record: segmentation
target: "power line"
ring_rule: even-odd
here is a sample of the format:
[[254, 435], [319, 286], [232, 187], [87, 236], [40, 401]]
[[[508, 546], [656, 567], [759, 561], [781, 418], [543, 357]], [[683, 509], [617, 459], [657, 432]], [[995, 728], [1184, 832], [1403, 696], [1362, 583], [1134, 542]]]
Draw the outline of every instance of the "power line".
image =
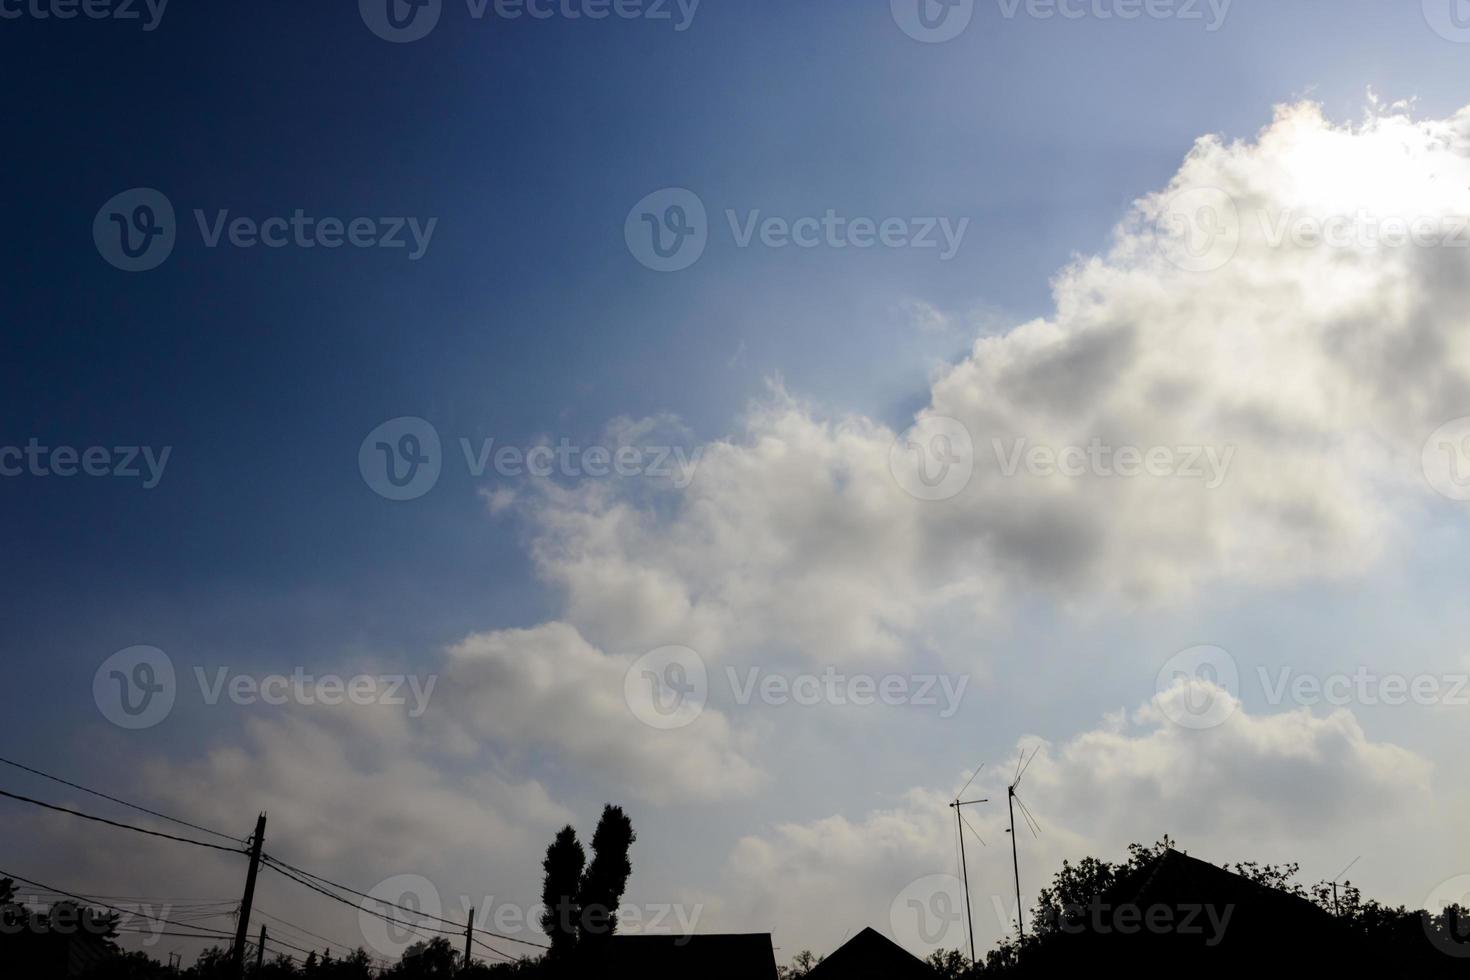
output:
[[[459, 933], [433, 926], [411, 923], [360, 905], [329, 891], [310, 881], [291, 872], [297, 870], [267, 857], [265, 866], [315, 892], [347, 906], [363, 914], [367, 914], [401, 927], [422, 938], [435, 939], [450, 936], [459, 937]], [[513, 963], [517, 959], [475, 938], [477, 944]], [[364, 896], [372, 900], [380, 902], [391, 907], [426, 915], [370, 896]]]
[[[285, 869], [367, 900], [455, 927], [458, 931], [454, 935], [460, 935], [467, 926], [462, 923], [403, 906], [335, 882], [266, 855], [265, 859], [268, 864], [276, 865], [278, 871]], [[548, 945], [478, 928], [471, 924], [467, 927], [473, 932], [499, 939], [545, 949], [551, 949]]]
[[118, 804], [167, 821], [228, 840], [243, 844], [243, 839], [216, 831], [115, 797], [6, 758], [0, 757], [0, 764], [4, 764]]
[[[348, 944], [334, 941], [281, 918], [263, 909], [257, 907], [254, 911], [283, 927], [310, 938], [324, 942], [329, 953], [333, 947], [350, 956], [355, 950]], [[387, 966], [387, 961], [377, 957], [372, 957], [373, 961]]]
[[[48, 893], [59, 895], [82, 903], [88, 907], [100, 907], [109, 911], [128, 916], [140, 916], [148, 921], [166, 924], [174, 924], [165, 918], [146, 915], [138, 911], [123, 908], [50, 886], [16, 874], [0, 869], [0, 879], [8, 879], [25, 883]], [[188, 923], [181, 923], [189, 928], [221, 932], [222, 937], [228, 938], [228, 934], [210, 927]]]
[[[515, 958], [474, 937], [475, 933], [541, 949], [551, 949], [548, 945], [486, 930], [402, 906], [354, 889], [265, 855], [266, 864], [285, 876], [327, 897], [422, 934], [460, 935], [459, 930], [467, 930], [476, 944], [510, 961]], [[172, 841], [233, 853], [246, 853], [243, 848], [229, 847], [142, 828], [27, 797], [0, 789], [0, 796], [109, 826]], [[1, 763], [158, 818], [242, 845], [248, 841], [135, 804], [0, 756]], [[306, 878], [393, 909], [397, 909], [454, 927], [454, 932], [429, 926], [417, 925], [374, 912], [328, 891]], [[38, 887], [44, 887], [26, 879], [16, 878]], [[92, 903], [114, 908], [100, 902]]]
[[[193, 922], [179, 922], [168, 918], [151, 916], [102, 902], [81, 894], [67, 891], [0, 869], [0, 877], [24, 883], [49, 894], [59, 895], [83, 903], [88, 907], [98, 907], [123, 915], [141, 915], [145, 920], [165, 925], [176, 925], [194, 931], [190, 932], [169, 931], [127, 926], [113, 926], [119, 934], [154, 935], [201, 939], [231, 939], [233, 933]], [[274, 944], [308, 955], [311, 951], [274, 938], [267, 938], [267, 946]], [[292, 928], [298, 928], [277, 919]]]
[[245, 853], [241, 848], [233, 848], [137, 827], [26, 797], [0, 789], [1, 796], [110, 826], [156, 837], [232, 853]]
[[363, 907], [358, 904], [331, 892], [268, 861], [265, 865], [286, 877], [322, 895], [363, 913], [377, 917], [429, 938], [450, 935], [458, 937], [458, 933], [432, 926], [412, 923]]

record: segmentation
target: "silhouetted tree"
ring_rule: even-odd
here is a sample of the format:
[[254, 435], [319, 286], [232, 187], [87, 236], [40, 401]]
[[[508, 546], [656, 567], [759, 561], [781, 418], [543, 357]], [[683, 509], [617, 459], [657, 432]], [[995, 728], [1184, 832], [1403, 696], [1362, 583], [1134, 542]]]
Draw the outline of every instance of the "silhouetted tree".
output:
[[555, 959], [568, 957], [575, 949], [577, 941], [577, 927], [580, 917], [577, 900], [586, 854], [572, 826], [566, 826], [558, 834], [547, 850], [543, 865], [544, 873], [542, 899], [544, 909], [541, 919], [541, 926], [550, 939], [550, 956]]
[[628, 851], [637, 838], [630, 821], [621, 807], [607, 804], [602, 814], [592, 840], [593, 859], [581, 879], [576, 901], [580, 909], [578, 925], [582, 944], [602, 942], [617, 931], [617, 910], [632, 870]]
[[778, 980], [801, 980], [807, 976], [816, 965], [821, 962], [820, 958], [808, 950], [804, 950], [796, 955], [790, 966], [778, 967]]
[[412, 944], [404, 952], [398, 964], [383, 975], [394, 980], [441, 980], [452, 977], [457, 973], [460, 957], [446, 937], [436, 937], [430, 940]]

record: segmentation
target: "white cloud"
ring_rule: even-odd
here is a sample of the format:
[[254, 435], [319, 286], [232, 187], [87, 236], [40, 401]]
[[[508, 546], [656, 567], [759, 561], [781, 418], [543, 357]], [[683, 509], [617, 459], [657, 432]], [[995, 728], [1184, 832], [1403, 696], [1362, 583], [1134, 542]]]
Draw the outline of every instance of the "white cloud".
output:
[[[1380, 561], [1429, 495], [1418, 468], [1424, 439], [1444, 421], [1470, 412], [1470, 333], [1461, 328], [1470, 286], [1459, 272], [1470, 249], [1307, 245], [1272, 239], [1301, 216], [1452, 217], [1470, 213], [1470, 115], [1422, 122], [1382, 113], [1355, 127], [1334, 126], [1306, 104], [1284, 109], [1254, 143], [1201, 139], [1168, 189], [1139, 201], [1106, 257], [1080, 258], [1055, 278], [1055, 314], [978, 341], [969, 357], [937, 378], [925, 413], [961, 419], [975, 440], [977, 473], [954, 500], [926, 504], [904, 494], [888, 469], [893, 430], [861, 416], [827, 417], [779, 390], [748, 412], [740, 435], [708, 445], [693, 488], [655, 508], [604, 483], [546, 492], [526, 504], [535, 530], [538, 568], [565, 593], [565, 618], [601, 647], [635, 650], [680, 641], [716, 658], [804, 656], [823, 662], [899, 660], [924, 641], [923, 626], [940, 607], [956, 605], [982, 617], [1016, 595], [1041, 591], [1064, 605], [1160, 602], [1224, 582], [1259, 588], [1360, 574]], [[1006, 453], [1024, 438], [1028, 447], [1168, 447], [1182, 466], [1201, 448], [1230, 460], [1217, 488], [1193, 477], [1003, 476], [993, 441]], [[1163, 231], [1183, 218], [1197, 237], [1199, 189], [1229, 192], [1238, 218], [1234, 257], [1205, 273], [1171, 263], [1178, 246]]]
[[[1041, 750], [1023, 778], [1019, 795], [1043, 827], [1034, 839], [1016, 814], [1026, 908], [1064, 858], [1122, 859], [1128, 842], [1150, 843], [1168, 833], [1183, 847], [1209, 860], [1300, 860], [1325, 867], [1347, 840], [1373, 839], [1390, 829], [1441, 829], [1425, 815], [1431, 798], [1431, 764], [1410, 750], [1369, 740], [1350, 712], [1317, 717], [1305, 710], [1255, 717], [1238, 710], [1219, 728], [1198, 732], [1169, 723], [1160, 701], [1178, 694], [1170, 690], [1135, 712], [1126, 727], [1117, 716], [1058, 745], [1023, 741]], [[741, 840], [728, 863], [728, 925], [777, 927], [777, 942], [798, 942], [824, 952], [834, 948], [845, 933], [870, 925], [890, 934], [903, 928], [913, 882], [958, 875], [954, 815], [947, 805], [965, 779], [960, 776], [953, 786], [909, 791], [897, 805], [854, 820], [841, 816], [778, 825], [766, 833]], [[967, 798], [989, 797], [990, 805], [968, 808], [967, 817], [989, 848], [966, 836], [978, 942], [982, 949], [1007, 930], [1015, 912], [1007, 828], [1006, 785], [1014, 774], [1015, 757], [986, 769], [966, 793]], [[1431, 876], [1444, 854], [1428, 849], [1413, 856], [1418, 869]], [[958, 946], [964, 933], [961, 918], [942, 942]]]
[[573, 627], [557, 623], [530, 630], [509, 630], [471, 636], [451, 649], [442, 703], [447, 728], [459, 737], [458, 746], [469, 753], [484, 745], [503, 758], [512, 752], [518, 761], [543, 749], [553, 753], [558, 767], [577, 768], [591, 783], [661, 804], [677, 799], [708, 801], [749, 794], [760, 784], [760, 772], [741, 753], [736, 736], [719, 710], [706, 710], [688, 726], [672, 731], [655, 730], [638, 719], [624, 697], [624, 678], [635, 657], [607, 655], [588, 644]]

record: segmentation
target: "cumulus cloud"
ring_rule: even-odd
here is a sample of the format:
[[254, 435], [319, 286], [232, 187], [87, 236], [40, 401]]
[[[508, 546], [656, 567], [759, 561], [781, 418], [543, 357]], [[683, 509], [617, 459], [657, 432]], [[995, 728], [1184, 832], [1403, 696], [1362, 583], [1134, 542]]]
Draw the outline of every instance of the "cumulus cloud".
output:
[[[1056, 745], [1028, 739], [1018, 751], [1038, 751], [1022, 780], [1020, 796], [1043, 828], [1034, 838], [1016, 813], [1027, 910], [1063, 859], [1090, 855], [1116, 861], [1130, 842], [1152, 843], [1166, 834], [1207, 861], [1294, 860], [1329, 865], [1337, 853], [1323, 842], [1362, 839], [1405, 826], [1428, 827], [1431, 765], [1409, 749], [1370, 740], [1349, 711], [1316, 717], [1306, 709], [1261, 717], [1236, 710], [1222, 726], [1201, 732], [1170, 723], [1170, 699], [1185, 695], [1176, 687], [1133, 712]], [[963, 921], [953, 900], [959, 897], [955, 814], [946, 806], [965, 779], [958, 777], [954, 786], [911, 790], [895, 805], [854, 820], [838, 815], [806, 823], [779, 824], [763, 835], [745, 837], [734, 850], [727, 873], [732, 921], [776, 926], [777, 933], [830, 950], [849, 932], [872, 924], [922, 953], [964, 942]], [[966, 842], [978, 940], [983, 947], [1005, 933], [1015, 921], [1005, 788], [1015, 772], [1016, 757], [986, 769], [966, 793], [966, 798], [989, 798], [990, 805], [967, 808]], [[1431, 875], [1442, 855], [1426, 853], [1413, 858]], [[935, 916], [927, 932], [914, 914]]]
[[[1447, 420], [1470, 412], [1470, 334], [1460, 328], [1470, 283], [1460, 273], [1470, 236], [1456, 217], [1470, 214], [1470, 114], [1422, 122], [1383, 108], [1356, 126], [1337, 126], [1305, 104], [1284, 108], [1254, 142], [1200, 139], [1167, 189], [1138, 201], [1105, 256], [1080, 257], [1054, 279], [1055, 313], [977, 342], [969, 356], [937, 376], [921, 418], [955, 418], [972, 436], [974, 477], [952, 500], [922, 501], [905, 492], [889, 466], [894, 428], [864, 417], [823, 414], [779, 389], [748, 411], [739, 434], [707, 445], [694, 485], [661, 508], [630, 499], [609, 483], [549, 491], [527, 501], [539, 570], [566, 595], [565, 617], [599, 645], [631, 650], [677, 639], [713, 656], [805, 656], [827, 662], [899, 660], [924, 641], [921, 626], [942, 606], [986, 615], [1015, 594], [1040, 592], [1065, 605], [1169, 601], [1221, 582], [1259, 587], [1360, 574], [1380, 560], [1425, 498], [1418, 457], [1427, 436]], [[1445, 228], [1444, 241], [1394, 244], [1394, 221]], [[1032, 450], [1064, 454], [1071, 476], [1030, 465]]]
[[625, 696], [625, 678], [636, 658], [629, 655], [608, 655], [588, 644], [574, 628], [553, 623], [531, 630], [509, 630], [471, 636], [450, 650], [442, 714], [459, 750], [470, 753], [486, 745], [501, 757], [513, 752], [519, 761], [541, 750], [555, 755], [557, 765], [574, 769], [597, 784], [633, 793], [638, 798], [661, 804], [675, 799], [709, 801], [748, 794], [760, 784], [760, 771], [740, 752], [739, 740], [718, 709], [704, 711], [688, 725], [675, 730], [655, 730], [637, 717]]

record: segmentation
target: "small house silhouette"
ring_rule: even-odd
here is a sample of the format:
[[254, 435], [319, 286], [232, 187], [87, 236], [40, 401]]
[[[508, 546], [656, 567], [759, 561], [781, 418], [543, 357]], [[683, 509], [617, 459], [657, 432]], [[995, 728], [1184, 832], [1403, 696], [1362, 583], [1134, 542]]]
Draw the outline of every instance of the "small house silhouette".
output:
[[807, 980], [935, 980], [937, 975], [931, 967], [886, 937], [871, 928], [866, 928], [826, 958], [807, 974]]
[[607, 939], [607, 959], [598, 972], [601, 976], [621, 980], [687, 980], [694, 977], [703, 980], [778, 980], [771, 934], [713, 934], [686, 936], [643, 935], [616, 935]]

